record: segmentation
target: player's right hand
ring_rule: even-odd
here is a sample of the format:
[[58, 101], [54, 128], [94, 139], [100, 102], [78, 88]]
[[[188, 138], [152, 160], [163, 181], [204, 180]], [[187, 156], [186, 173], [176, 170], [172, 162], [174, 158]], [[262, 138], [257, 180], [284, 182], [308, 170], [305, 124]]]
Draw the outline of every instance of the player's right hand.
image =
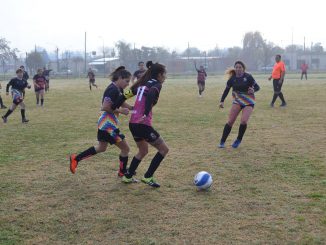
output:
[[219, 107], [220, 108], [224, 108], [224, 102], [220, 102]]

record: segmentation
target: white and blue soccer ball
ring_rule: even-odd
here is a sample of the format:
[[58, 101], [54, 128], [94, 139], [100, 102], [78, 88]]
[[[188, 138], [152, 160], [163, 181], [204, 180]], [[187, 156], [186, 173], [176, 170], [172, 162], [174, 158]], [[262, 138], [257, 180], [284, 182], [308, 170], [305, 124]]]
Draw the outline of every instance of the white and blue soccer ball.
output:
[[200, 190], [205, 190], [210, 188], [212, 184], [213, 180], [211, 174], [205, 171], [201, 171], [196, 174], [194, 178], [194, 185]]

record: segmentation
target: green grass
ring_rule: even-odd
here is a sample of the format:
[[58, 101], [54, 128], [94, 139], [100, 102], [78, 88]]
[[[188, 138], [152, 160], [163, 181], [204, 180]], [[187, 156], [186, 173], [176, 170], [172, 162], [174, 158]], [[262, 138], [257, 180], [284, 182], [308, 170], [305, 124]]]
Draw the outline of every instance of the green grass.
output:
[[[268, 81], [266, 75], [253, 75], [262, 88], [257, 94], [257, 102], [241, 146], [235, 150], [229, 146], [238, 134], [239, 118], [235, 124], [224, 149], [216, 148], [231, 105], [231, 94], [227, 97], [225, 109], [218, 109], [218, 102], [225, 86], [225, 78], [221, 75], [208, 78], [204, 98], [198, 98], [195, 77], [169, 77], [163, 87], [158, 105], [154, 109], [154, 126], [169, 145], [170, 151], [155, 175], [162, 185], [161, 189], [153, 189], [143, 184], [124, 185], [117, 177], [118, 153], [117, 147], [110, 147], [107, 152], [80, 163], [75, 176], [69, 172], [68, 157], [70, 153], [82, 151], [96, 143], [97, 121], [102, 94], [108, 82], [98, 78], [100, 89], [89, 92], [87, 80], [51, 80], [51, 91], [46, 95], [45, 108], [36, 107], [33, 92], [27, 91], [27, 117], [31, 120], [28, 125], [21, 124], [19, 109], [10, 116], [7, 124], [0, 123], [0, 244], [223, 244], [326, 244], [326, 157], [325, 153], [326, 131], [326, 98], [326, 74], [310, 74], [310, 81], [301, 81], [298, 74], [288, 74], [283, 89], [289, 107], [283, 108], [269, 106], [272, 95], [272, 83]], [[201, 170], [211, 172], [214, 181], [210, 192], [197, 192], [192, 183], [194, 175]], [[121, 130], [126, 136], [131, 148], [130, 159], [137, 151], [128, 128], [128, 117], [120, 116]], [[146, 170], [156, 150], [151, 147], [149, 153], [137, 170], [139, 178]], [[10, 105], [10, 98], [1, 93], [6, 105]]]

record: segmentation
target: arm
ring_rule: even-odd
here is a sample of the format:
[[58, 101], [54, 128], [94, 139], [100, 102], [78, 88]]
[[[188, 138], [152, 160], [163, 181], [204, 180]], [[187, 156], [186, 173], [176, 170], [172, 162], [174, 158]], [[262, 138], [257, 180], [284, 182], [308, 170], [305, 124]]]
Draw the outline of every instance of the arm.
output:
[[145, 108], [144, 115], [147, 116], [149, 115], [149, 113], [151, 110], [153, 106], [159, 95], [159, 93], [158, 89], [154, 88], [151, 88], [147, 95], [145, 104]]
[[9, 94], [9, 87], [12, 86], [12, 80], [7, 84], [6, 89], [6, 94]]

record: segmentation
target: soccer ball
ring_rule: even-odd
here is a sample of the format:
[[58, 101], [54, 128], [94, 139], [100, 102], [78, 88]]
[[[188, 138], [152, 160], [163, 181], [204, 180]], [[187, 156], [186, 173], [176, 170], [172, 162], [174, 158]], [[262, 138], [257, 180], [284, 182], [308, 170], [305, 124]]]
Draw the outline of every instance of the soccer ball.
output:
[[200, 190], [205, 190], [211, 187], [213, 181], [212, 177], [209, 173], [205, 171], [201, 171], [196, 174], [194, 178], [194, 185]]

